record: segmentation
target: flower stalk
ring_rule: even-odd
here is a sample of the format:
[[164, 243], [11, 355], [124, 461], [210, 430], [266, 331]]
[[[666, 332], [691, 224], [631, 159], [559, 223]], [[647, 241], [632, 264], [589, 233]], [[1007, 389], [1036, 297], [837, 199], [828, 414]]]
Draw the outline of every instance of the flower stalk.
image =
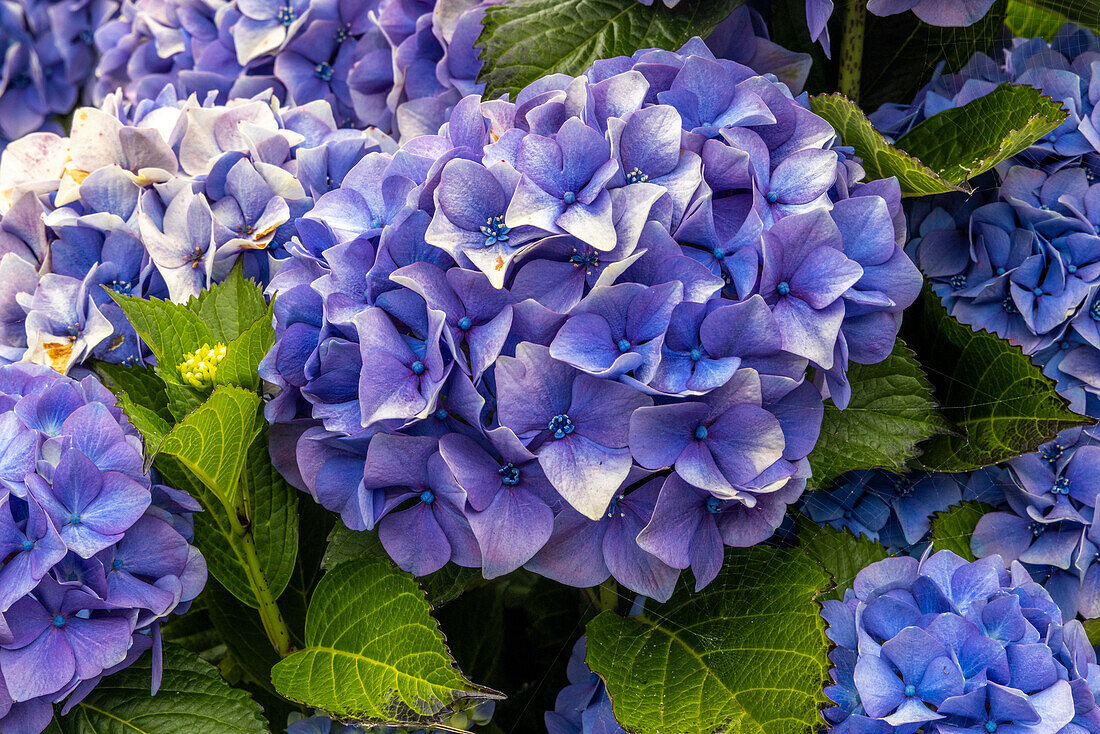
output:
[[842, 33], [839, 64], [838, 90], [852, 101], [858, 103], [860, 94], [862, 61], [866, 27], [867, 4], [866, 0], [849, 0], [845, 10]]

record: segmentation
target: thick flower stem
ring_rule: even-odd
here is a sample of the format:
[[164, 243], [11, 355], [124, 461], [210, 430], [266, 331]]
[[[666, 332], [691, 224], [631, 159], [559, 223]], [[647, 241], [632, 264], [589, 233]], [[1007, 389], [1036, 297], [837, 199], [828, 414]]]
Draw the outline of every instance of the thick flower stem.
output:
[[252, 590], [259, 604], [259, 614], [265, 631], [272, 645], [281, 657], [285, 657], [293, 651], [289, 630], [262, 569], [251, 532], [242, 525], [234, 513], [230, 513], [230, 520], [234, 534], [244, 554], [245, 570]]
[[840, 51], [838, 87], [839, 91], [854, 102], [859, 103], [862, 63], [866, 24], [866, 0], [848, 0], [845, 10]]

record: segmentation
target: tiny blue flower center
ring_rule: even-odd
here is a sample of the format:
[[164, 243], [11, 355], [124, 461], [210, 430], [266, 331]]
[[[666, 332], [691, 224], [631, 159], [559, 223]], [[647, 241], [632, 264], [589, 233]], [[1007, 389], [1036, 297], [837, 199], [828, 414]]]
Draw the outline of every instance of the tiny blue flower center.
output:
[[721, 248], [715, 248], [712, 253], [716, 260], [720, 261], [725, 258], [727, 253]]
[[294, 10], [287, 6], [283, 6], [278, 13], [278, 20], [285, 26], [290, 26], [296, 18]]
[[82, 519], [80, 514], [75, 512], [70, 515], [69, 524], [78, 525], [82, 523]]
[[631, 344], [629, 340], [622, 338], [617, 343], [617, 348], [621, 353], [625, 353], [631, 349]]
[[34, 541], [28, 539], [24, 539], [21, 544], [22, 551], [28, 552], [34, 549], [35, 545]]
[[1066, 271], [1071, 274], [1076, 273], [1077, 269], [1077, 266], [1073, 264], [1068, 264], [1066, 267]]
[[708, 430], [706, 426], [700, 425], [695, 429], [694, 433], [694, 437], [698, 440], [705, 440], [708, 436]]
[[413, 373], [417, 375], [423, 374], [426, 368], [422, 361], [417, 360], [412, 363], [410, 367]]
[[780, 296], [787, 296], [790, 292], [790, 286], [788, 282], [782, 280], [777, 286], [776, 290]]
[[609, 518], [613, 518], [616, 514], [622, 516], [623, 512], [620, 508], [620, 502], [624, 499], [624, 495], [618, 493], [610, 502], [606, 516]]
[[11, 80], [10, 84], [16, 88], [26, 88], [31, 84], [32, 80], [30, 76], [23, 73], [21, 73], [14, 76]]
[[435, 497], [433, 492], [430, 490], [426, 490], [420, 494], [419, 498], [422, 502], [430, 504], [434, 501]]
[[514, 464], [510, 463], [502, 464], [498, 471], [501, 477], [502, 484], [512, 486], [518, 484], [520, 477], [520, 471]]
[[1053, 466], [1061, 457], [1065, 449], [1058, 444], [1051, 444], [1040, 449], [1040, 454], [1043, 459]]
[[845, 519], [849, 520], [853, 518], [853, 513], [850, 509], [846, 509], [845, 511], [844, 509], [843, 515], [844, 519]]
[[122, 281], [116, 280], [111, 282], [111, 287], [113, 291], [122, 295], [129, 295], [131, 292], [133, 287], [131, 283], [127, 281]]
[[626, 174], [626, 182], [629, 184], [644, 182], [648, 180], [648, 176], [637, 167], [634, 167], [633, 170]]
[[1068, 341], [1061, 340], [1058, 342], [1060, 350], [1066, 350], [1070, 349], [1071, 345]]
[[468, 316], [464, 316], [459, 319], [457, 323], [458, 328], [463, 331], [468, 331], [472, 326], [472, 320]]
[[912, 684], [910, 684], [905, 687], [904, 692], [905, 696], [910, 697], [914, 696], [916, 693], [916, 687]]
[[66, 622], [65, 618], [59, 614], [54, 617], [52, 624], [56, 627], [60, 628], [64, 626]]
[[487, 218], [487, 224], [480, 227], [480, 232], [486, 236], [485, 245], [487, 247], [500, 242], [504, 242], [508, 241], [509, 237], [510, 228], [504, 224], [504, 218], [502, 214], [501, 216], [491, 217]]
[[380, 229], [383, 225], [382, 219], [378, 217], [374, 217], [371, 221], [371, 229]]
[[89, 45], [94, 44], [94, 33], [89, 29], [84, 29], [79, 35], [79, 39], [84, 43]]
[[1070, 484], [1067, 477], [1061, 476], [1055, 480], [1050, 491], [1055, 495], [1061, 494], [1064, 495], [1068, 495], [1070, 490]]
[[1037, 522], [1033, 522], [1028, 526], [1034, 538], [1037, 538], [1043, 534], [1045, 530], [1045, 526], [1042, 524]]
[[777, 202], [779, 197], [777, 193], [772, 191], [767, 192], [765, 197], [768, 203], [773, 204]]
[[435, 417], [440, 420], [444, 420], [448, 418], [449, 414], [447, 410], [443, 408], [439, 408], [435, 413]]
[[578, 253], [574, 250], [574, 254], [569, 258], [569, 262], [575, 267], [583, 265], [587, 267], [598, 267], [599, 261], [598, 253], [594, 252], [583, 254]]
[[561, 439], [575, 430], [575, 427], [568, 415], [564, 414], [560, 414], [553, 417], [548, 424], [548, 429], [552, 432], [554, 439]]
[[717, 498], [712, 496], [707, 498], [705, 505], [707, 511], [712, 514], [717, 514], [721, 508], [721, 501]]
[[329, 63], [325, 62], [317, 65], [315, 68], [315, 76], [324, 81], [331, 81], [333, 74], [333, 68]]
[[953, 289], [958, 290], [963, 288], [967, 285], [967, 280], [966, 276], [962, 274], [954, 275], [950, 280], [950, 284]]
[[350, 37], [350, 31], [347, 25], [338, 28], [334, 35], [334, 38], [337, 43], [341, 43], [345, 40]]
[[1044, 295], [1043, 289], [1039, 287], [1035, 287], [1032, 291], [1033, 295], [1037, 297]]
[[1100, 321], [1100, 299], [1096, 299], [1090, 307], [1089, 311], [1089, 315], [1092, 320], [1096, 321]]
[[699, 361], [702, 357], [700, 350], [696, 348], [690, 349], [689, 357], [691, 361], [695, 362]]
[[124, 560], [117, 558], [112, 561], [112, 566], [111, 566], [113, 570], [118, 570], [122, 568], [124, 564]]
[[575, 192], [571, 191], [564, 192], [563, 199], [564, 203], [568, 205], [572, 205], [576, 200], [576, 196]]
[[1052, 143], [1056, 143], [1058, 139], [1057, 135], [1053, 133], [1052, 133], [1047, 136], [1047, 140]]
[[998, 728], [998, 724], [994, 721], [987, 721], [984, 726], [985, 730], [990, 734], [994, 734]]
[[906, 477], [902, 477], [895, 484], [895, 492], [900, 497], [905, 497], [911, 494], [914, 490], [914, 486], [912, 480]]
[[1002, 302], [1002, 308], [1004, 312], [1010, 315], [1014, 315], [1019, 313], [1018, 309], [1015, 305], [1011, 298], [1005, 298]]
[[1003, 267], [997, 267], [995, 272], [997, 276], [1003, 275], [1006, 273], [1006, 269]]

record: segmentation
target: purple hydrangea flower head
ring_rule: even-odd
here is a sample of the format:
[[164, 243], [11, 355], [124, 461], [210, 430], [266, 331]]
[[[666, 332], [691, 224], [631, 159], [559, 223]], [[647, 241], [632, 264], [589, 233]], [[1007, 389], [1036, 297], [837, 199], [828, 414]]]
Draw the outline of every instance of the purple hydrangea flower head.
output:
[[40, 710], [71, 695], [70, 702], [83, 697], [100, 678], [133, 662], [152, 643], [159, 644], [159, 624], [170, 614], [184, 612], [206, 583], [206, 563], [192, 543], [191, 513], [200, 508], [187, 494], [157, 485], [143, 471], [141, 437], [118, 408], [112, 395], [92, 376], [78, 382], [43, 366], [21, 364], [0, 366], [0, 540], [6, 560], [0, 572], [0, 610], [7, 628], [0, 638], [0, 728], [16, 731], [41, 731], [49, 720]]
[[838, 705], [823, 712], [832, 726], [854, 731], [909, 730], [993, 732], [1002, 727], [1037, 727], [1058, 730], [1075, 720], [1085, 720], [1096, 711], [1096, 700], [1087, 683], [1087, 658], [1095, 652], [1079, 649], [1076, 641], [1084, 631], [1077, 620], [1063, 623], [1058, 606], [1017, 561], [1008, 569], [998, 555], [969, 563], [947, 550], [922, 557], [893, 557], [863, 568], [841, 601], [825, 601], [822, 615], [829, 624], [828, 635], [837, 646], [831, 654], [834, 684], [825, 693]]
[[[823, 393], [845, 406], [848, 364], [880, 362], [892, 349], [901, 312], [920, 292], [920, 274], [904, 254], [905, 224], [897, 182], [862, 183], [859, 168], [835, 145], [835, 132], [777, 79], [715, 55], [697, 38], [677, 53], [653, 49], [598, 62], [581, 77], [557, 75], [534, 82], [511, 99], [484, 101], [474, 92], [457, 100], [443, 124], [398, 146], [367, 153], [295, 223], [299, 238], [269, 287], [276, 299], [277, 342], [260, 367], [263, 378], [281, 389], [266, 414], [283, 435], [272, 451], [301, 487], [358, 531], [376, 528], [400, 566], [425, 574], [452, 560], [494, 578], [521, 566], [575, 586], [595, 585], [610, 577], [642, 595], [667, 599], [681, 570], [691, 567], [701, 587], [721, 568], [724, 546], [750, 546], [770, 537], [804, 489], [823, 414]], [[423, 28], [415, 2], [383, 6], [378, 19], [405, 49]], [[824, 375], [816, 383], [806, 378], [810, 365]]]

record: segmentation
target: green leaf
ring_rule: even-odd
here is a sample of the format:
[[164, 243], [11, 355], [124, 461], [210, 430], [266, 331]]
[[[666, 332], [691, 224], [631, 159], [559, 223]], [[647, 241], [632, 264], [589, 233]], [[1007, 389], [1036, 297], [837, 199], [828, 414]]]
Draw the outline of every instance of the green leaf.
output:
[[1066, 20], [1089, 28], [1095, 32], [1100, 33], [1100, 5], [1094, 0], [1021, 0], [1022, 3], [1035, 8], [1060, 15]]
[[228, 508], [235, 508], [239, 495], [238, 483], [248, 449], [255, 435], [257, 413], [261, 400], [255, 393], [232, 386], [218, 386], [206, 402], [176, 425], [160, 444], [160, 452], [177, 458]]
[[226, 280], [204, 291], [187, 303], [187, 308], [200, 317], [209, 328], [214, 341], [226, 344], [236, 339], [268, 311], [268, 305], [263, 295], [262, 288], [253, 281], [243, 278], [243, 262], [239, 260]]
[[298, 513], [298, 492], [285, 481], [272, 464], [268, 451], [268, 430], [265, 422], [248, 450], [245, 467], [240, 479], [242, 493], [250, 509], [251, 528], [261, 569], [273, 596], [277, 599], [286, 588], [295, 567], [299, 538]]
[[1071, 411], [1066, 400], [1057, 394], [1054, 382], [1048, 378], [1016, 347], [988, 332], [975, 332], [949, 315], [934, 292], [928, 286], [907, 313], [903, 326], [903, 334], [932, 383], [944, 417], [954, 425], [955, 433], [935, 436], [924, 443], [919, 463], [926, 469], [949, 472], [961, 472], [996, 463], [1020, 454], [1032, 452], [1063, 430], [1076, 426], [1091, 425], [1094, 421]]
[[653, 47], [676, 50], [695, 35], [704, 37], [745, 0], [683, 0], [672, 10], [659, 1], [648, 7], [635, 0], [513, 0], [507, 3], [488, 7], [477, 45], [485, 62], [479, 80], [486, 83], [485, 98], [494, 98], [505, 92], [512, 96], [533, 81], [552, 73], [581, 74], [596, 60], [632, 54], [639, 49]]
[[157, 359], [158, 373], [163, 379], [179, 382], [177, 367], [184, 359], [184, 355], [205, 343], [212, 343], [216, 341], [207, 325], [200, 316], [186, 307], [168, 301], [155, 298], [146, 299], [118, 294], [110, 289], [105, 289], [108, 294], [120, 307], [141, 339], [146, 343]]
[[851, 587], [856, 575], [868, 565], [890, 556], [890, 552], [879, 543], [861, 535], [857, 537], [849, 529], [837, 530], [831, 527], [817, 525], [804, 516], [798, 516], [798, 547], [813, 559], [825, 567], [834, 580], [835, 588], [819, 598], [824, 599], [842, 599], [845, 590]]
[[265, 308], [262, 315], [241, 334], [227, 343], [226, 355], [217, 368], [215, 375], [215, 383], [236, 385], [255, 391], [260, 388], [261, 382], [258, 373], [259, 364], [274, 343], [275, 333], [272, 324], [274, 301]]
[[336, 567], [323, 577], [312, 598], [306, 621], [306, 648], [280, 661], [271, 672], [275, 689], [291, 700], [328, 711], [340, 719], [396, 725], [418, 726], [437, 722], [454, 712], [457, 704], [502, 698], [501, 694], [468, 682], [454, 664], [435, 621], [429, 616], [430, 606], [413, 578], [382, 558], [367, 557]]
[[970, 540], [977, 523], [983, 515], [995, 510], [995, 508], [982, 502], [968, 501], [942, 512], [935, 514], [931, 521], [931, 541], [936, 550], [949, 550], [969, 561], [974, 561], [975, 557], [970, 548]]
[[188, 651], [165, 644], [162, 684], [157, 696], [150, 696], [151, 654], [146, 654], [124, 671], [105, 677], [90, 694], [59, 722], [65, 734], [190, 734], [194, 732], [205, 734], [269, 734], [258, 704], [250, 700], [245, 692], [230, 687], [212, 666]]
[[829, 647], [816, 598], [832, 583], [826, 571], [801, 551], [761, 547], [728, 550], [723, 568], [714, 582], [696, 594], [683, 582], [667, 604], [648, 603], [641, 615], [624, 618], [607, 610], [587, 624], [588, 665], [605, 680], [616, 718], [626, 730], [638, 734], [664, 734], [668, 732], [738, 732], [760, 734], [813, 731], [821, 725], [818, 709], [826, 701], [823, 691], [830, 663], [826, 657]]
[[216, 665], [226, 652], [226, 646], [214, 628], [207, 607], [210, 587], [209, 580], [201, 597], [194, 602], [189, 610], [183, 616], [174, 616], [162, 623], [161, 632], [163, 640], [194, 653], [207, 662]]
[[1030, 86], [1003, 83], [992, 92], [961, 107], [944, 110], [928, 118], [897, 140], [896, 145], [938, 172], [940, 176], [955, 184], [960, 184], [991, 169], [998, 163], [1026, 150], [1034, 142], [1057, 128], [1069, 115], [1059, 103]]
[[209, 581], [202, 595], [208, 602], [210, 620], [217, 635], [250, 681], [275, 694], [270, 678], [270, 670], [280, 659], [270, 642], [264, 630], [257, 611], [245, 605], [216, 581]]
[[[366, 557], [389, 558], [375, 532], [349, 530], [343, 523], [337, 523], [328, 537], [327, 545], [322, 562], [324, 568], [331, 569], [345, 562]], [[460, 596], [469, 586], [481, 577], [480, 569], [462, 567], [449, 562], [442, 568], [431, 574], [417, 578], [417, 582], [425, 592], [433, 608], [447, 604]]]
[[1059, 30], [1067, 22], [1066, 17], [1057, 12], [1032, 6], [1023, 0], [1009, 0], [1006, 19], [1006, 23], [1013, 36], [1025, 38], [1041, 37], [1051, 42]]
[[136, 404], [153, 411], [165, 421], [171, 424], [175, 421], [168, 407], [168, 397], [165, 390], [165, 383], [155, 372], [153, 368], [144, 366], [130, 367], [95, 360], [92, 366], [108, 388], [117, 395], [121, 392], [127, 393]]
[[922, 162], [892, 145], [873, 127], [867, 117], [857, 105], [839, 93], [810, 97], [812, 111], [827, 120], [837, 131], [844, 144], [853, 147], [857, 155], [861, 157], [867, 180], [875, 180], [894, 176], [898, 178], [903, 196], [916, 196], [963, 191], [961, 187], [944, 179]]
[[168, 409], [173, 417], [172, 423], [180, 421], [200, 407], [207, 398], [207, 394], [192, 387], [170, 380], [164, 382], [169, 401]]
[[848, 373], [852, 393], [848, 408], [841, 412], [829, 400], [826, 404], [819, 440], [808, 458], [813, 469], [812, 488], [824, 488], [844, 472], [859, 469], [882, 468], [903, 472], [908, 462], [919, 454], [918, 444], [929, 437], [950, 431], [947, 422], [937, 413], [931, 385], [910, 351], [899, 338], [887, 360], [871, 365], [852, 365]]

